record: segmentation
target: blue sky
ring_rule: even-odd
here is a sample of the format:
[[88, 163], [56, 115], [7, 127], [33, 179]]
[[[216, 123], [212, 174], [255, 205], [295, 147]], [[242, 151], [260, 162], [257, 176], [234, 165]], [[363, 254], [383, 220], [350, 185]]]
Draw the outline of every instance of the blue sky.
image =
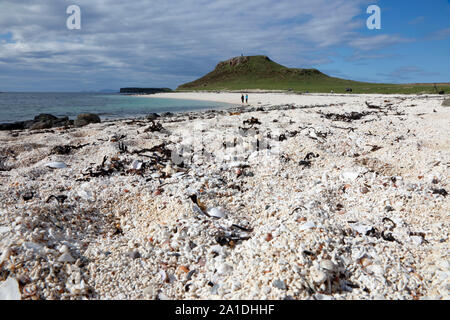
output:
[[[182, 83], [193, 80], [212, 70], [218, 62], [241, 54], [248, 55], [265, 54], [278, 63], [291, 67], [316, 68], [330, 75], [354, 80], [391, 83], [450, 82], [450, 0], [421, 1], [393, 0], [246, 0], [189, 0], [153, 1], [135, 0], [131, 2], [119, 0], [49, 0], [40, 2], [19, 0], [3, 0], [0, 4], [0, 91], [86, 91], [134, 86], [175, 88]], [[82, 30], [70, 30], [66, 29], [66, 7], [74, 4], [81, 7]], [[370, 30], [366, 27], [367, 7], [374, 4], [381, 8], [381, 30]]]

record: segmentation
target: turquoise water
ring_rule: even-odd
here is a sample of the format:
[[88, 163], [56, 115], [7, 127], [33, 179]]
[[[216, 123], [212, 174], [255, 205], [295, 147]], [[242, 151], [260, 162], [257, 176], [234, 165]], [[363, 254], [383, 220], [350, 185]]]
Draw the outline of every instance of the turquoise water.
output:
[[112, 119], [142, 116], [152, 112], [158, 113], [167, 112], [178, 112], [224, 108], [231, 105], [225, 103], [202, 101], [158, 98], [137, 97], [117, 94], [79, 93], [0, 93], [0, 123], [29, 120], [42, 113], [48, 113], [60, 117], [67, 116], [73, 120], [79, 113], [94, 113], [99, 114], [102, 119]]

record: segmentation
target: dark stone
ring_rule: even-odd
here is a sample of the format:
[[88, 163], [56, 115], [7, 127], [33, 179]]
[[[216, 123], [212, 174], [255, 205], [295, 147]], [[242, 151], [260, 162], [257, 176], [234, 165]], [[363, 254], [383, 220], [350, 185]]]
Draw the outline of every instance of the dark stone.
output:
[[61, 117], [63, 118], [58, 118], [58, 119], [53, 121], [53, 127], [61, 127], [68, 126], [74, 123], [70, 120], [69, 119], [68, 117]]
[[175, 115], [175, 114], [170, 112], [166, 112], [162, 114], [162, 117], [171, 117]]
[[151, 113], [149, 114], [145, 117], [149, 120], [155, 120], [160, 117], [157, 113]]
[[20, 130], [24, 129], [24, 122], [17, 122], [13, 123], [8, 123], [0, 124], [0, 131], [13, 130]]
[[35, 122], [34, 120], [26, 120], [28, 121], [24, 121], [23, 124], [23, 129], [30, 129], [31, 127]]
[[53, 127], [53, 121], [51, 120], [47, 120], [49, 121], [42, 121], [36, 122], [30, 126], [29, 130], [38, 130], [49, 129]]
[[100, 123], [101, 121], [99, 116], [95, 114], [85, 113], [83, 114], [79, 114], [77, 117], [77, 118], [74, 123], [75, 126], [80, 127], [85, 126], [92, 123]]
[[57, 117], [50, 114], [41, 114], [37, 116], [34, 119], [35, 122], [38, 122], [51, 121], [59, 119]]

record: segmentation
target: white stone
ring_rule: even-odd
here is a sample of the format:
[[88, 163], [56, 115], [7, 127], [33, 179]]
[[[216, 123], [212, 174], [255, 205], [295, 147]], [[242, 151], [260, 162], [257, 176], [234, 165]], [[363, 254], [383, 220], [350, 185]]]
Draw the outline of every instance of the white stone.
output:
[[224, 208], [220, 207], [215, 207], [211, 208], [207, 211], [210, 216], [218, 218], [222, 218], [226, 217], [227, 213]]
[[354, 230], [363, 235], [365, 235], [368, 231], [372, 229], [372, 227], [370, 226], [365, 225], [361, 224], [358, 223], [351, 226], [353, 230]]
[[342, 173], [342, 179], [346, 181], [354, 181], [358, 178], [359, 174], [358, 172], [346, 172]]
[[225, 275], [229, 273], [233, 270], [233, 267], [225, 263], [221, 263], [218, 267], [217, 269], [217, 273], [220, 275]]
[[132, 169], [136, 170], [140, 170], [142, 168], [143, 162], [138, 160], [134, 160], [132, 164]]
[[28, 249], [32, 250], [36, 252], [40, 252], [44, 247], [43, 245], [37, 243], [31, 242], [26, 242], [23, 244], [26, 249]]
[[67, 165], [65, 163], [61, 162], [49, 162], [51, 163], [47, 163], [45, 166], [55, 169], [60, 169], [67, 168]]
[[10, 277], [5, 281], [0, 284], [0, 300], [21, 300], [21, 294], [19, 289], [19, 285], [16, 279]]
[[321, 268], [330, 272], [335, 272], [337, 270], [337, 266], [330, 260], [324, 260], [320, 262], [320, 264]]
[[62, 253], [69, 253], [69, 249], [67, 245], [63, 245], [59, 248], [59, 252]]
[[298, 230], [301, 231], [308, 230], [316, 227], [316, 226], [313, 222], [309, 222], [309, 221], [299, 226]]
[[6, 233], [10, 231], [10, 228], [8, 227], [2, 227], [4, 226], [0, 227], [0, 234]]
[[75, 262], [75, 259], [69, 254], [71, 253], [65, 252], [67, 253], [63, 253], [58, 259], [58, 262], [62, 262], [63, 263], [68, 262], [66, 263], [71, 263]]
[[313, 270], [313, 272], [311, 274], [313, 282], [317, 284], [321, 284], [323, 283], [327, 280], [327, 276], [326, 273], [320, 270]]

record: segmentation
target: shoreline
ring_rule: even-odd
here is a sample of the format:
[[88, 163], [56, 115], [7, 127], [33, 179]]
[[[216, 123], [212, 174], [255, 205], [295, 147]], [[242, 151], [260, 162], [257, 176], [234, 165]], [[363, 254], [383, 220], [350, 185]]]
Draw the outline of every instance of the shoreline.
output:
[[[377, 99], [385, 97], [394, 99], [399, 97], [403, 98], [430, 99], [444, 99], [448, 96], [435, 94], [425, 95], [409, 94], [394, 94], [390, 95], [380, 94], [342, 94], [320, 93], [311, 93], [305, 94], [286, 92], [252, 92], [242, 90], [243, 93], [249, 92], [249, 105], [254, 106], [264, 104], [300, 104], [307, 105], [315, 103], [328, 102], [331, 97], [335, 98], [340, 102], [344, 101], [346, 102], [356, 100], [360, 98], [373, 99]], [[181, 92], [159, 93], [151, 95], [133, 95], [137, 97], [154, 98], [162, 98], [186, 100], [191, 100], [217, 102], [239, 105], [245, 105], [240, 102], [240, 92], [220, 91], [222, 92], [202, 92], [195, 91], [191, 92]]]
[[[39, 131], [0, 131], [0, 197], [0, 254], [1, 282], [9, 278], [17, 281], [22, 299], [91, 299], [95, 300], [164, 299], [198, 300], [209, 299], [292, 299], [304, 300], [449, 299], [448, 284], [441, 280], [450, 274], [448, 261], [449, 205], [450, 142], [448, 136], [450, 108], [441, 106], [443, 97], [397, 96], [282, 96], [278, 94], [248, 95], [255, 98], [256, 105], [207, 111], [180, 113], [151, 120], [143, 118], [109, 120], [79, 128], [71, 127]], [[241, 95], [225, 93], [220, 98], [233, 99]]]

